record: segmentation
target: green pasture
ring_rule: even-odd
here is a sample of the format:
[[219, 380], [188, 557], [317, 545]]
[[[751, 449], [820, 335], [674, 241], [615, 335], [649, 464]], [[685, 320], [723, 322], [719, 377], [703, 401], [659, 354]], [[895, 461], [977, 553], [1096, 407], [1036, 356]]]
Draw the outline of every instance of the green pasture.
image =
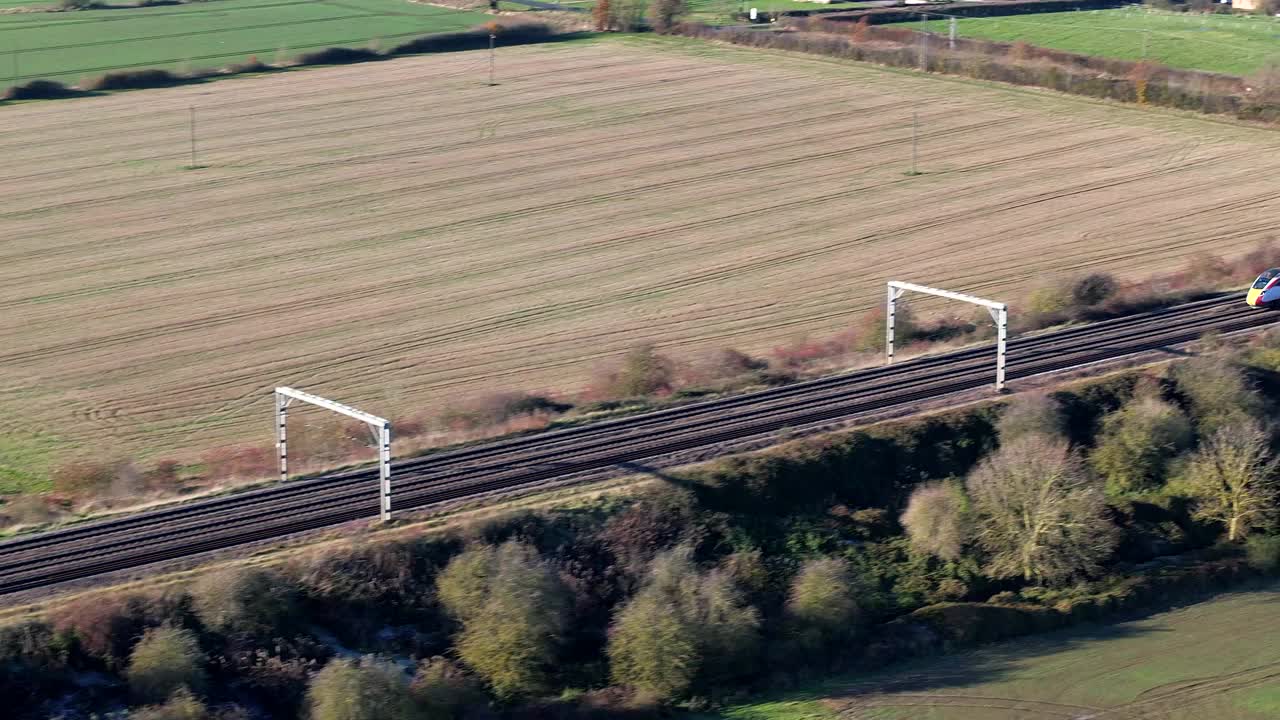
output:
[[375, 41], [387, 47], [409, 38], [439, 32], [465, 29], [489, 20], [486, 14], [453, 10], [401, 0], [220, 0], [182, 5], [73, 12], [0, 14], [0, 86], [37, 79], [50, 79], [73, 83], [111, 70], [144, 68], [187, 69], [217, 68], [255, 56], [266, 62], [327, 46], [366, 46]]
[[1005, 720], [1039, 717], [1159, 718], [1163, 720], [1259, 720], [1280, 717], [1280, 624], [1275, 622], [1280, 605], [1280, 584], [1234, 593], [1134, 622], [1080, 628], [890, 667], [888, 671], [823, 684], [805, 693], [732, 707], [713, 717], [723, 720], [835, 720], [837, 716], [897, 720]]
[[[956, 21], [958, 36], [1007, 42], [1024, 41], [1030, 44], [1072, 52], [1136, 61], [1145, 58], [1172, 67], [1203, 70], [1238, 75], [1248, 75], [1265, 64], [1269, 58], [1280, 58], [1280, 18], [1248, 15], [1209, 15], [1157, 11], [1139, 8], [1126, 8], [983, 18], [967, 18]], [[901, 26], [944, 34], [948, 32], [948, 19], [936, 19], [925, 22], [905, 23]]]
[[763, 12], [771, 12], [800, 10], [817, 11], [815, 10], [854, 9], [869, 6], [864, 2], [835, 2], [828, 4], [822, 4], [797, 0], [687, 0], [690, 18], [706, 22], [724, 22], [736, 13], [747, 13], [752, 6]]

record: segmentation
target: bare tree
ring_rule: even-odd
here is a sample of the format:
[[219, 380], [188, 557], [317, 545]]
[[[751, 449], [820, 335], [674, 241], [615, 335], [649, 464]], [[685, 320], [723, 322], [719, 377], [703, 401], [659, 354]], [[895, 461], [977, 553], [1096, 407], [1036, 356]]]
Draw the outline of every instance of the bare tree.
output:
[[1104, 495], [1065, 442], [1040, 435], [1025, 435], [1005, 445], [986, 459], [971, 473], [966, 483], [975, 513], [975, 540], [987, 553], [987, 574], [997, 578], [1021, 576], [1025, 580], [1057, 581], [1097, 570], [1115, 545], [1115, 527], [1106, 519]]
[[1221, 427], [1192, 457], [1185, 471], [1186, 483], [1197, 502], [1195, 514], [1198, 518], [1222, 522], [1227, 528], [1228, 541], [1241, 540], [1253, 529], [1274, 518], [1280, 498], [1276, 478], [1277, 459], [1271, 456], [1267, 433], [1255, 423], [1250, 422]]
[[938, 482], [920, 486], [914, 490], [900, 519], [913, 549], [919, 552], [946, 560], [959, 559], [968, 534], [967, 517], [968, 501], [961, 486], [952, 482]]

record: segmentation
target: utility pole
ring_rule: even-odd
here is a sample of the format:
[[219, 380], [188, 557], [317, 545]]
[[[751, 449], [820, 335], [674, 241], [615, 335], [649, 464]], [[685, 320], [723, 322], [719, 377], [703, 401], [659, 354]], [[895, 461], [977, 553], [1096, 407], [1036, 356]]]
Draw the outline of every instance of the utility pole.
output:
[[919, 174], [917, 170], [917, 154], [918, 120], [918, 111], [913, 108], [912, 131], [911, 158], [911, 166], [910, 175], [914, 176]]
[[949, 19], [949, 50], [955, 51], [955, 42], [957, 34], [957, 20], [954, 16]]
[[197, 168], [196, 133], [196, 111], [194, 106], [190, 106], [190, 148], [191, 160], [189, 168], [193, 170]]
[[491, 31], [489, 35], [489, 86], [495, 86], [495, 48], [496, 34]]

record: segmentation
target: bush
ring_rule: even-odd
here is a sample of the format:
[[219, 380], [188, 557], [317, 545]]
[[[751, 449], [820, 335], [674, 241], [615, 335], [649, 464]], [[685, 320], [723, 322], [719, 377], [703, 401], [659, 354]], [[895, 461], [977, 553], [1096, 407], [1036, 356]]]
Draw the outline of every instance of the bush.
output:
[[541, 559], [533, 548], [510, 540], [497, 548], [477, 548], [458, 556], [440, 576], [438, 593], [442, 603], [464, 626], [455, 646], [459, 657], [488, 682], [497, 696], [506, 699], [547, 690], [566, 616], [567, 600], [564, 588], [555, 573]]
[[204, 667], [205, 658], [201, 652], [195, 635], [189, 631], [169, 626], [148, 630], [131, 653], [127, 676], [131, 690], [135, 696], [141, 700], [154, 703], [166, 700], [177, 690], [184, 688], [197, 692], [203, 689], [206, 678]]
[[172, 696], [163, 704], [144, 707], [129, 713], [130, 720], [204, 720], [209, 717], [207, 710], [203, 703], [186, 689], [182, 688], [174, 692]]
[[1248, 538], [1246, 542], [1246, 554], [1250, 566], [1262, 572], [1272, 574], [1280, 571], [1280, 535], [1255, 535]]
[[194, 611], [206, 627], [224, 634], [237, 633], [262, 637], [285, 634], [296, 617], [295, 599], [292, 587], [278, 573], [256, 568], [235, 568], [207, 574], [196, 581], [191, 588]]
[[975, 644], [992, 642], [1057, 628], [1065, 625], [1065, 618], [1054, 610], [1038, 606], [976, 603], [942, 603], [917, 610], [907, 616], [908, 620], [924, 623], [944, 638], [945, 645], [949, 648], [963, 647]]
[[367, 655], [358, 661], [344, 660], [333, 660], [313, 678], [307, 694], [311, 720], [413, 720], [417, 713], [404, 674], [397, 665]]
[[382, 55], [375, 51], [362, 48], [330, 47], [321, 50], [305, 53], [298, 56], [295, 62], [299, 65], [328, 65], [349, 64], [381, 59]]
[[900, 521], [915, 551], [945, 560], [955, 560], [959, 558], [969, 536], [968, 519], [968, 500], [964, 493], [963, 487], [956, 483], [932, 483], [917, 488], [912, 494]]
[[0, 702], [14, 714], [29, 713], [33, 716], [44, 717], [37, 712], [45, 700], [70, 684], [67, 649], [58, 639], [49, 625], [41, 622], [23, 622], [0, 628]]
[[702, 576], [691, 563], [688, 548], [679, 548], [655, 559], [647, 585], [616, 614], [607, 649], [614, 681], [664, 701], [684, 696], [695, 690], [714, 691], [753, 670], [757, 650], [759, 617], [755, 609], [742, 603], [726, 574], [715, 572]]
[[4, 94], [4, 99], [10, 100], [56, 99], [61, 98], [76, 97], [84, 94], [83, 92], [66, 86], [57, 82], [45, 80], [35, 80], [25, 84], [11, 86]]
[[786, 613], [791, 639], [796, 645], [797, 657], [802, 663], [809, 659], [822, 657], [841, 650], [857, 633], [861, 614], [850, 567], [844, 560], [836, 558], [819, 558], [807, 560], [792, 582], [786, 608]]
[[88, 496], [104, 492], [115, 482], [117, 475], [117, 464], [88, 460], [70, 462], [59, 467], [52, 474], [53, 491], [64, 494]]
[[1001, 442], [1010, 442], [1019, 437], [1032, 434], [1053, 437], [1063, 436], [1065, 429], [1065, 420], [1062, 407], [1054, 397], [1043, 393], [1031, 392], [1017, 395], [1005, 405], [1000, 414], [997, 429]]
[[169, 87], [185, 83], [188, 79], [166, 70], [156, 69], [145, 69], [141, 70], [126, 70], [109, 72], [84, 84], [83, 89], [94, 91], [105, 91]]
[[411, 692], [418, 706], [426, 717], [435, 720], [452, 720], [464, 717], [469, 709], [485, 704], [486, 698], [478, 685], [452, 662], [442, 657], [433, 657], [420, 663], [411, 685]]
[[1108, 494], [1117, 495], [1154, 489], [1163, 483], [1168, 465], [1175, 455], [1187, 447], [1192, 439], [1192, 428], [1184, 413], [1177, 408], [1151, 395], [1138, 397], [1105, 418], [1102, 433], [1096, 448], [1089, 457], [1090, 463], [1106, 482]]
[[1069, 291], [1072, 305], [1078, 310], [1098, 305], [1114, 296], [1119, 289], [1119, 285], [1113, 276], [1105, 273], [1094, 273], [1074, 281], [1071, 285]]
[[1193, 358], [1175, 365], [1172, 372], [1178, 389], [1188, 400], [1202, 438], [1209, 436], [1219, 429], [1228, 425], [1239, 424], [1261, 416], [1262, 412], [1261, 402], [1251, 383], [1239, 368], [1225, 357], [1211, 355]]
[[606, 392], [613, 397], [641, 397], [670, 392], [673, 388], [674, 376], [674, 363], [668, 358], [658, 353], [653, 345], [647, 344], [634, 349], [627, 354], [620, 369], [609, 376]]

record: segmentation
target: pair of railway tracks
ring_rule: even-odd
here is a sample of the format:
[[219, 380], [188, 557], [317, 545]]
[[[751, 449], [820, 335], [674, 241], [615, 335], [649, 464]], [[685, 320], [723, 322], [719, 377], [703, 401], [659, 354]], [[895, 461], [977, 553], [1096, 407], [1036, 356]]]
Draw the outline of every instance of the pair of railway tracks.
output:
[[[542, 432], [394, 463], [393, 511], [420, 509], [490, 493], [528, 489], [576, 474], [766, 435], [785, 429], [845, 421], [979, 389], [994, 381], [994, 348], [987, 345], [731, 397], [555, 431]], [[378, 515], [377, 469], [341, 472], [20, 537], [0, 543], [0, 594], [9, 594], [285, 536]], [[1246, 307], [1234, 293], [1169, 308], [1008, 341], [1007, 380], [1055, 372], [1192, 342], [1208, 332], [1232, 333], [1260, 328], [1274, 322], [1274, 315]]]

